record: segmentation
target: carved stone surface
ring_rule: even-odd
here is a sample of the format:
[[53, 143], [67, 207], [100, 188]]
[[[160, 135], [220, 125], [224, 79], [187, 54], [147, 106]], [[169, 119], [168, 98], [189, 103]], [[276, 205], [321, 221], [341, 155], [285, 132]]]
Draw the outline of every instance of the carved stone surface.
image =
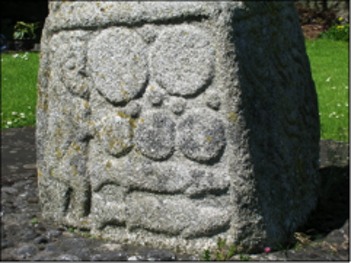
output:
[[213, 76], [214, 49], [207, 33], [199, 30], [196, 26], [180, 26], [164, 30], [157, 39], [151, 51], [151, 66], [155, 80], [172, 95], [176, 95], [187, 96], [196, 94], [206, 87]]
[[88, 64], [91, 71], [92, 78], [96, 89], [109, 101], [116, 104], [128, 102], [141, 93], [148, 78], [148, 71], [146, 57], [146, 45], [138, 34], [131, 30], [112, 27], [104, 30], [89, 42], [88, 51]]
[[142, 154], [151, 159], [159, 160], [163, 160], [171, 156], [174, 150], [175, 130], [175, 124], [171, 117], [167, 114], [161, 111], [157, 111], [155, 112], [151, 111], [146, 114], [141, 116], [142, 121], [135, 130], [135, 142], [138, 149]]
[[219, 157], [221, 151], [224, 147], [226, 143], [225, 140], [225, 129], [221, 120], [213, 116], [212, 112], [205, 109], [195, 109], [186, 115], [179, 123], [178, 128], [179, 134], [178, 136], [179, 140], [178, 144], [183, 154], [193, 160], [200, 162], [205, 162], [210, 161], [215, 158]]
[[37, 154], [40, 197], [44, 216], [59, 223], [89, 230], [94, 234], [126, 243], [168, 248], [190, 253], [202, 253], [205, 248], [215, 248], [219, 237], [253, 251], [267, 247], [281, 246], [304, 220], [315, 205], [316, 199], [318, 159], [319, 123], [316, 96], [297, 16], [292, 3], [284, 2], [115, 2], [54, 2], [49, 3], [50, 11], [43, 31], [37, 114]]

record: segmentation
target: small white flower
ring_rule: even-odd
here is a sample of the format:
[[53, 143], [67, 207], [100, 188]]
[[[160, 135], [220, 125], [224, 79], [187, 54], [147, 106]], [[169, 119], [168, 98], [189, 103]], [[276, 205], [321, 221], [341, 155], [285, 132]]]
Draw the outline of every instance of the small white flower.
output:
[[6, 124], [8, 125], [12, 125], [12, 122], [11, 121], [7, 121]]
[[341, 104], [339, 103], [337, 103], [337, 107], [341, 107]]
[[326, 82], [330, 82], [331, 78], [332, 77], [328, 77], [326, 80]]
[[336, 115], [336, 112], [331, 112], [333, 113], [330, 113], [328, 117], [330, 118]]
[[346, 101], [345, 106], [345, 107], [349, 107], [349, 105]]
[[20, 113], [20, 118], [25, 118], [25, 113]]
[[18, 114], [17, 112], [12, 112], [13, 117], [14, 116]]
[[15, 58], [19, 57], [19, 53], [18, 55], [17, 53], [13, 55], [13, 58]]

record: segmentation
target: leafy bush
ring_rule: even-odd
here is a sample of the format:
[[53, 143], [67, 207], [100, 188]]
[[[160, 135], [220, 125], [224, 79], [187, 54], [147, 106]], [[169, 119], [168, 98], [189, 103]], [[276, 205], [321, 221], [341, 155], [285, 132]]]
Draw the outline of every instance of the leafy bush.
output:
[[36, 32], [35, 32], [39, 27], [39, 23], [26, 23], [22, 21], [19, 21], [15, 24], [14, 29], [13, 38], [17, 40], [30, 39], [36, 39]]
[[343, 23], [343, 19], [341, 18], [339, 18], [336, 25], [331, 26], [328, 30], [321, 34], [321, 38], [339, 41], [349, 41], [349, 24], [347, 24]]

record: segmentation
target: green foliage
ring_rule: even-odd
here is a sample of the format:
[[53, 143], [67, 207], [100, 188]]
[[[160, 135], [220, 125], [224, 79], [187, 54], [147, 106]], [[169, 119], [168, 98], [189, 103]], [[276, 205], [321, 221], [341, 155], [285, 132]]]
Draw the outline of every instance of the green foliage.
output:
[[35, 225], [39, 223], [38, 218], [34, 217], [31, 219], [31, 224], [34, 225]]
[[26, 23], [22, 21], [19, 21], [15, 24], [14, 29], [13, 37], [15, 40], [34, 39], [36, 38], [36, 34], [35, 31], [39, 28], [39, 24], [38, 22], [34, 23]]
[[67, 228], [67, 231], [71, 233], [75, 233], [77, 229], [78, 228], [72, 227], [71, 226]]
[[335, 25], [330, 28], [325, 32], [321, 34], [320, 38], [333, 40], [336, 41], [349, 41], [349, 25], [347, 24], [343, 25]]
[[219, 261], [227, 260], [229, 259], [235, 254], [236, 250], [236, 246], [233, 244], [229, 246], [227, 246], [226, 241], [225, 239], [218, 238], [217, 244], [217, 248], [215, 252], [215, 259]]
[[[240, 250], [236, 245], [232, 244], [227, 244], [226, 239], [218, 238], [217, 242], [217, 246], [215, 250], [214, 251], [210, 251], [209, 249], [204, 250], [204, 253], [202, 259], [206, 261], [224, 261], [229, 260], [236, 254], [240, 252]], [[250, 260], [250, 256], [240, 254], [240, 260], [245, 261]]]
[[210, 250], [206, 249], [207, 250], [204, 250], [203, 260], [206, 261], [211, 261], [211, 254]]
[[66, 226], [66, 231], [72, 234], [86, 238], [96, 239], [103, 240], [105, 240], [99, 235], [94, 235], [90, 233], [89, 229], [82, 228], [70, 226]]
[[240, 261], [250, 261], [251, 259], [249, 255], [240, 254]]
[[90, 232], [86, 231], [79, 231], [78, 234], [79, 235], [85, 238], [94, 238], [94, 237]]

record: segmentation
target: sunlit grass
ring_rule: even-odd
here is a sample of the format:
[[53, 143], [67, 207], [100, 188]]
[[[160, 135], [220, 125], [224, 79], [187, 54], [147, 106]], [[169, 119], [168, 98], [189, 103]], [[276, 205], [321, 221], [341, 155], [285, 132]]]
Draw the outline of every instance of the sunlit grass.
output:
[[321, 135], [322, 139], [331, 139], [341, 141], [349, 141], [349, 81], [348, 77], [349, 65], [349, 55], [348, 42], [335, 41], [324, 39], [318, 39], [313, 41], [307, 41], [306, 46], [312, 70], [312, 73], [318, 95], [321, 126]]
[[39, 54], [32, 52], [12, 53], [1, 54], [1, 128], [30, 126], [35, 124], [35, 112], [37, 93], [37, 75], [39, 63]]

